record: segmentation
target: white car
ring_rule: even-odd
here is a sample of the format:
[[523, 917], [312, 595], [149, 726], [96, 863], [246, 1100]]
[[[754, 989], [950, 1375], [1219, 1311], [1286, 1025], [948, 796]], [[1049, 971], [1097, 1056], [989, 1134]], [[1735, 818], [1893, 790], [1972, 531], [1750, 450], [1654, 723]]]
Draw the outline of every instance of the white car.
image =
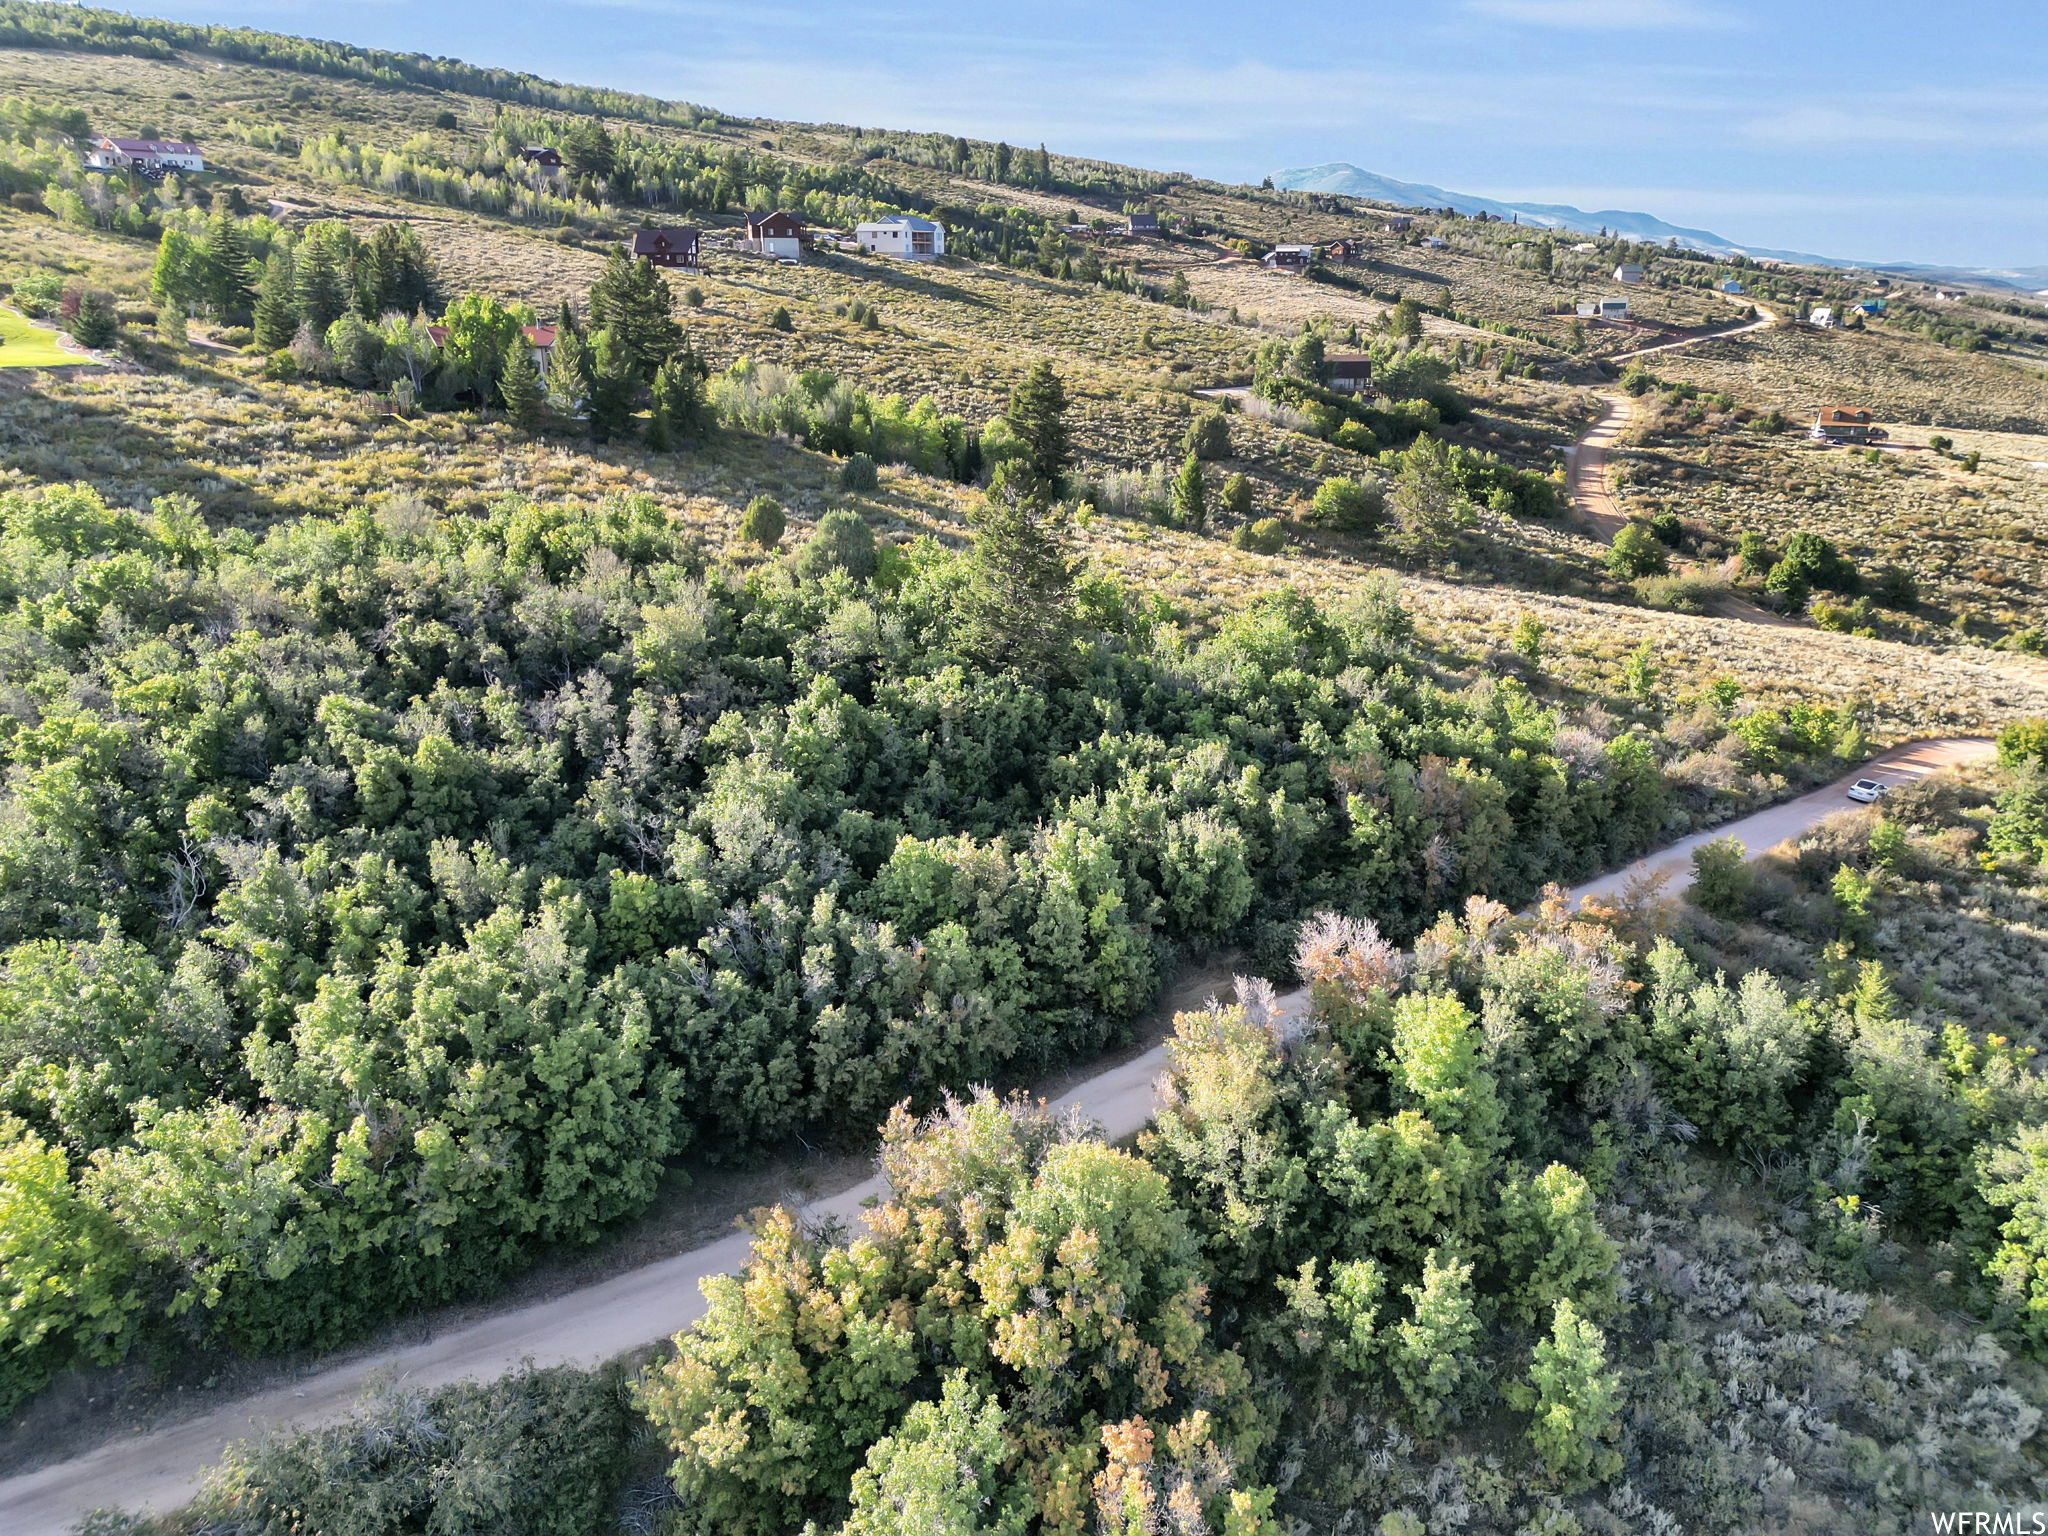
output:
[[1848, 798], [1863, 803], [1874, 803], [1887, 793], [1890, 786], [1884, 782], [1866, 778], [1857, 780], [1847, 791]]

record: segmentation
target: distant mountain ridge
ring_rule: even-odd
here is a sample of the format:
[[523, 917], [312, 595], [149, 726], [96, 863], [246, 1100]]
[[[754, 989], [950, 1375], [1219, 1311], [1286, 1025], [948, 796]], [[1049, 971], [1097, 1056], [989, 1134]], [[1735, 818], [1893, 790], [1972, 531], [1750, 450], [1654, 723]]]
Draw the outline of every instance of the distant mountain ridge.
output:
[[1485, 214], [1538, 227], [1588, 234], [1604, 231], [1633, 240], [1660, 244], [1670, 242], [1710, 255], [1728, 257], [1739, 255], [1808, 265], [1863, 268], [1907, 275], [1926, 281], [1974, 282], [2032, 292], [2048, 286], [2048, 267], [1973, 269], [1900, 262], [1868, 262], [1741, 244], [1706, 230], [1676, 225], [1644, 212], [1620, 210], [1585, 211], [1568, 205], [1506, 202], [1473, 194], [1456, 193], [1431, 184], [1405, 182], [1338, 161], [1321, 165], [1277, 171], [1270, 178], [1275, 187], [1355, 197], [1407, 208], [1448, 208], [1467, 215]]

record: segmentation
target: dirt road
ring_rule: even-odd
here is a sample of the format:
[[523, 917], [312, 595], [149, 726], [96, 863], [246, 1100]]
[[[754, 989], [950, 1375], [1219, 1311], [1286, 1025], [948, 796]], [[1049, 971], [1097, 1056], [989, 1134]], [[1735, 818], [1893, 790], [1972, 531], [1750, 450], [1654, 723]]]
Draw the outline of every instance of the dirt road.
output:
[[1610, 543], [1628, 520], [1611, 490], [1608, 469], [1609, 452], [1627, 430], [1633, 418], [1634, 406], [1630, 396], [1603, 392], [1597, 396], [1605, 408], [1601, 419], [1572, 447], [1568, 485], [1570, 498], [1603, 543]]
[[[231, 1441], [285, 1425], [315, 1425], [342, 1417], [376, 1374], [392, 1373], [421, 1388], [501, 1375], [521, 1363], [592, 1365], [669, 1336], [690, 1325], [704, 1310], [699, 1281], [741, 1267], [750, 1241], [739, 1231], [724, 1239], [560, 1296], [453, 1329], [437, 1338], [355, 1360], [156, 1432], [113, 1440], [71, 1460], [0, 1481], [0, 1529], [8, 1536], [61, 1536], [84, 1512], [99, 1506], [169, 1510], [184, 1502]], [[1573, 897], [1616, 893], [1632, 879], [1668, 872], [1672, 894], [1686, 885], [1692, 849], [1717, 837], [1735, 837], [1756, 853], [1803, 831], [1834, 811], [1854, 808], [1843, 792], [1855, 778], [1870, 775], [1901, 783], [1993, 751], [1983, 739], [1951, 738], [1891, 749], [1829, 787], [1692, 837], [1570, 891]], [[1054, 1102], [1055, 1109], [1079, 1108], [1115, 1140], [1133, 1135], [1151, 1118], [1156, 1083], [1166, 1065], [1163, 1046], [1089, 1078]], [[881, 1181], [871, 1178], [806, 1206], [807, 1215], [855, 1221], [866, 1202], [882, 1195]], [[1283, 1018], [1299, 1020], [1307, 1004], [1303, 992], [1282, 997]]]
[[1746, 322], [1696, 334], [1613, 355], [1607, 361], [1622, 362], [1679, 349], [1705, 341], [1724, 338], [1771, 327], [1780, 322], [1777, 313], [1742, 296], [1720, 294], [1719, 296], [1754, 310], [1756, 317]]
[[1731, 837], [1741, 842], [1753, 857], [1798, 836], [1835, 811], [1857, 808], [1844, 794], [1849, 784], [1866, 775], [1893, 784], [1907, 783], [1949, 767], [1991, 755], [1995, 745], [1985, 738], [1957, 737], [1909, 743], [1877, 755], [1858, 770], [1829, 785], [1728, 824], [1691, 835], [1624, 868], [1573, 888], [1573, 898], [1617, 895], [1633, 880], [1666, 876], [1666, 893], [1679, 894], [1689, 885], [1693, 850], [1709, 842]]
[[1760, 311], [1759, 318], [1742, 324], [1734, 325], [1612, 355], [1607, 361], [1625, 362], [1694, 345], [1703, 341], [1726, 338], [1769, 327], [1776, 323], [1776, 317], [1770, 311]]
[[[1635, 412], [1635, 401], [1626, 395], [1603, 392], [1597, 396], [1606, 406], [1601, 419], [1572, 447], [1569, 463], [1568, 495], [1602, 543], [1611, 543], [1628, 519], [1612, 491], [1608, 465], [1610, 451], [1628, 429]], [[1797, 620], [1769, 610], [1732, 594], [1721, 597], [1714, 610], [1719, 615], [1766, 626], [1797, 627]]]

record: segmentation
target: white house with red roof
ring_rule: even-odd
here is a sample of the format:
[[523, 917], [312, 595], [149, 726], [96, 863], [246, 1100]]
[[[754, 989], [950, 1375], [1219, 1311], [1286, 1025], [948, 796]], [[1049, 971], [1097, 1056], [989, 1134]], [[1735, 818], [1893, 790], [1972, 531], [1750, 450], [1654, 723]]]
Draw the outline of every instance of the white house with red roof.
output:
[[107, 136], [101, 138], [87, 154], [85, 163], [89, 168], [132, 170], [157, 175], [173, 172], [186, 173], [204, 171], [203, 155], [196, 145], [188, 142], [119, 138]]

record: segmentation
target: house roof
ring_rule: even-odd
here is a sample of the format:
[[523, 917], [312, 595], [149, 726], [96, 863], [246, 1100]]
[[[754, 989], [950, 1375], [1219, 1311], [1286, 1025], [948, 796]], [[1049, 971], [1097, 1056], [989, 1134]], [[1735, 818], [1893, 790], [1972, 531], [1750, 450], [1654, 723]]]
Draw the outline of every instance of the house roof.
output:
[[1159, 215], [1155, 212], [1139, 212], [1130, 214], [1128, 218], [1129, 226], [1133, 228], [1157, 228], [1159, 224]]
[[671, 228], [641, 229], [633, 232], [631, 250], [634, 255], [665, 253], [676, 250], [695, 248], [699, 239], [699, 230], [689, 227], [673, 227]]
[[1325, 363], [1334, 372], [1359, 372], [1370, 373], [1371, 359], [1369, 354], [1361, 353], [1336, 353], [1326, 355]]
[[100, 142], [130, 155], [197, 155], [199, 151], [195, 143], [180, 141], [143, 140], [109, 137], [104, 137]]
[[938, 232], [941, 226], [934, 222], [917, 216], [899, 214], [865, 222], [859, 227], [866, 228], [888, 226], [900, 226], [913, 231], [930, 232]]
[[1871, 411], [1861, 408], [1826, 407], [1819, 412], [1819, 422], [1823, 425], [1867, 425], [1872, 421]]

